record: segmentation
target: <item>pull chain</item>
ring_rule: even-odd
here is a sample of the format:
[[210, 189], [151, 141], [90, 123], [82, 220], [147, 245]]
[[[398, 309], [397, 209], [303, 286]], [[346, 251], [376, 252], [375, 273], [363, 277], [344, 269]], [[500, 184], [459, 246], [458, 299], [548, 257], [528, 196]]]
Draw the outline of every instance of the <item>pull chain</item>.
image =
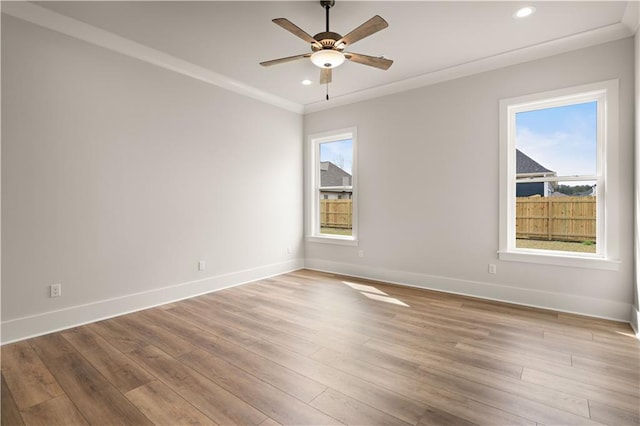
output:
[[329, 85], [330, 84], [326, 83], [326, 99], [328, 102], [329, 98], [329, 91], [328, 89]]

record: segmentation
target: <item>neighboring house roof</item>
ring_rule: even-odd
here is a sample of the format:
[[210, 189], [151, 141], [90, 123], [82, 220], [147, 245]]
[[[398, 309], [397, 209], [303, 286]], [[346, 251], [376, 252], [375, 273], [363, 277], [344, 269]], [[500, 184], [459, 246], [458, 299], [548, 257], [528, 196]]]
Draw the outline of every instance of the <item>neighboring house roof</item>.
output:
[[555, 174], [554, 172], [546, 168], [535, 161], [522, 152], [516, 148], [516, 174]]
[[574, 194], [574, 196], [595, 196], [596, 194], [596, 188], [595, 190], [596, 185], [592, 185], [592, 187], [588, 190]]
[[341, 168], [331, 162], [327, 161], [320, 163], [321, 187], [335, 187], [352, 186], [352, 176], [347, 172]]

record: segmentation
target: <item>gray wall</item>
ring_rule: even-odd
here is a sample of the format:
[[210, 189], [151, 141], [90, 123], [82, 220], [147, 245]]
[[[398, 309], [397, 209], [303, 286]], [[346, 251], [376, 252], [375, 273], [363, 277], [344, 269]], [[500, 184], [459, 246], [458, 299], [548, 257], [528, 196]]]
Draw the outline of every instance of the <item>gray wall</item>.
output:
[[[633, 38], [618, 41], [368, 101], [305, 115], [305, 133], [310, 134], [353, 126], [358, 127], [359, 248], [306, 242], [306, 264], [311, 267], [527, 304], [628, 320], [633, 293], [633, 149], [634, 53]], [[622, 203], [613, 220], [620, 222], [620, 250], [622, 263], [618, 272], [503, 261], [497, 259], [499, 180], [498, 103], [500, 99], [616, 78], [620, 79], [620, 163], [618, 167]], [[497, 275], [488, 275], [488, 263], [497, 263]], [[358, 249], [364, 252], [364, 258], [358, 258]]]
[[[2, 24], [2, 341], [6, 342], [300, 267], [304, 263], [311, 267], [523, 303], [624, 319], [633, 298], [633, 39], [624, 40], [305, 116], [304, 127], [300, 116], [3, 15]], [[613, 272], [498, 261], [498, 99], [614, 78], [620, 78], [620, 174], [622, 206], [619, 210], [621, 269]], [[359, 127], [359, 247], [302, 243], [303, 135], [352, 126]], [[62, 282], [63, 297], [48, 298], [48, 285]], [[487, 263], [498, 263], [498, 275], [487, 275]], [[197, 272], [196, 263], [206, 259], [208, 269]], [[475, 206], [468, 221], [468, 205]]]
[[632, 314], [632, 323], [636, 332], [640, 337], [640, 239], [640, 30], [635, 36], [635, 111], [635, 208], [635, 273], [634, 304]]
[[[302, 117], [204, 83], [3, 15], [2, 22], [2, 315], [4, 341], [110, 315], [302, 266]], [[48, 298], [48, 285], [62, 282], [63, 297]], [[197, 271], [197, 260], [207, 261], [206, 271]]]

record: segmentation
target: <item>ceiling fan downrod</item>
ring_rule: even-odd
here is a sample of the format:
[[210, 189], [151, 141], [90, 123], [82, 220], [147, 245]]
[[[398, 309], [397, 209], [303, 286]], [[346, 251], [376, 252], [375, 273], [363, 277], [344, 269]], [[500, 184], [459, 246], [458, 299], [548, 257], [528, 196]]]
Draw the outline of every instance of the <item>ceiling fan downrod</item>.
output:
[[334, 6], [335, 2], [335, 0], [321, 0], [320, 2], [322, 7], [325, 8], [326, 14], [326, 32], [329, 32], [329, 20], [330, 8]]

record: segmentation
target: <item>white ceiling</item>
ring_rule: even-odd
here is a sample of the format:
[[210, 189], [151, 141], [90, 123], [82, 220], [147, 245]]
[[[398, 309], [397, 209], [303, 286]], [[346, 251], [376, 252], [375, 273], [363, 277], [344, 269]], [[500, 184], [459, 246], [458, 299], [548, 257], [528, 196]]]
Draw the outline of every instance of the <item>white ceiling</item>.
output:
[[[592, 34], [590, 44], [599, 42], [597, 34], [607, 35], [614, 26], [619, 39], [627, 1], [580, 2], [568, 1], [528, 2], [538, 8], [532, 17], [517, 20], [511, 16], [525, 2], [389, 1], [337, 1], [331, 12], [331, 30], [343, 35], [378, 13], [388, 21], [390, 27], [355, 44], [346, 50], [376, 56], [382, 55], [395, 61], [393, 66], [386, 71], [348, 62], [333, 71], [333, 83], [328, 87], [332, 98], [366, 97], [367, 93], [376, 93], [376, 88], [439, 73], [444, 70], [529, 49]], [[147, 1], [105, 2], [88, 1], [54, 2], [37, 2], [36, 4], [140, 43], [260, 90], [309, 108], [324, 102], [325, 87], [318, 84], [319, 69], [306, 60], [264, 68], [258, 62], [310, 51], [307, 44], [271, 22], [272, 18], [285, 17], [312, 35], [324, 30], [324, 11], [317, 1], [199, 2], [151, 2]], [[302, 79], [312, 79], [312, 86], [302, 86]]]

